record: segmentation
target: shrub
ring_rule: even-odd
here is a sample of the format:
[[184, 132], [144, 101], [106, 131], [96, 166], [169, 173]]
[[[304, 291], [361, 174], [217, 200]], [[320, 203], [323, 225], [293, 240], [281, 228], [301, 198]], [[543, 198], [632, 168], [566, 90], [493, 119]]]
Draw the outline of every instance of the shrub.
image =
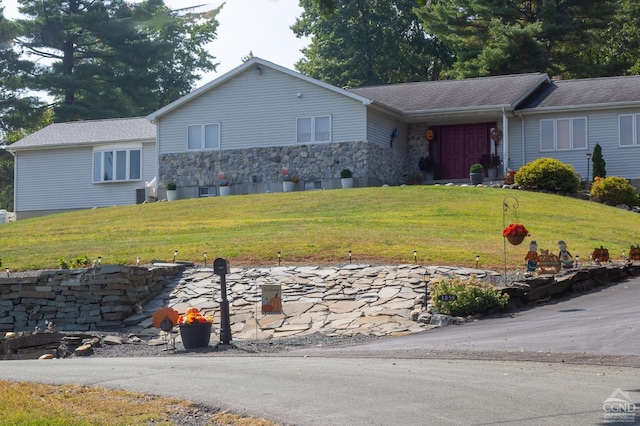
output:
[[471, 165], [470, 169], [470, 173], [483, 173], [484, 169], [485, 168], [481, 165], [483, 164], [476, 163], [476, 164]]
[[[443, 280], [431, 287], [431, 296], [434, 308], [441, 313], [456, 316], [465, 316], [495, 310], [503, 309], [508, 301], [508, 294], [501, 294], [493, 288], [491, 284], [479, 281], [474, 277], [464, 281], [457, 277], [456, 278]], [[457, 295], [456, 301], [441, 301], [437, 298], [442, 295]]]
[[88, 266], [91, 263], [87, 255], [82, 255], [70, 260], [63, 258], [59, 258], [57, 262], [60, 269], [77, 269]]
[[601, 146], [597, 142], [594, 148], [592, 157], [593, 171], [593, 175], [592, 182], [596, 177], [605, 178], [606, 176], [606, 168], [605, 170], [606, 163], [604, 159], [603, 159]]
[[558, 160], [551, 158], [540, 158], [521, 167], [515, 176], [515, 183], [519, 186], [525, 189], [534, 189], [565, 193], [574, 193], [578, 191], [580, 187], [580, 178], [575, 172], [572, 166], [563, 163]]
[[597, 178], [592, 185], [590, 192], [591, 198], [604, 203], [612, 205], [625, 204], [631, 206], [637, 205], [638, 197], [638, 193], [635, 188], [631, 185], [627, 179], [615, 176], [611, 176], [603, 179]]
[[341, 174], [341, 178], [352, 178], [353, 175], [351, 170], [347, 168], [346, 168], [342, 170], [341, 169], [340, 176]]

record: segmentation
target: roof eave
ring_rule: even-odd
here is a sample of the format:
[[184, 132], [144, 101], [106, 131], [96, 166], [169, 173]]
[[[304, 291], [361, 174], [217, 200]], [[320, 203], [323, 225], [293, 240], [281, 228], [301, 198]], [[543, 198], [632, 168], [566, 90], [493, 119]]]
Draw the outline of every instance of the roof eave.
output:
[[640, 101], [635, 101], [633, 102], [622, 102], [614, 103], [596, 104], [574, 105], [568, 105], [548, 107], [536, 107], [516, 110], [517, 113], [523, 115], [529, 115], [549, 113], [564, 111], [581, 111], [604, 110], [611, 110], [623, 108], [629, 108], [640, 107]]
[[156, 141], [155, 136], [151, 138], [142, 138], [106, 141], [92, 141], [68, 143], [43, 144], [39, 145], [18, 146], [14, 147], [15, 144], [7, 145], [6, 150], [12, 153], [18, 151], [47, 150], [45, 149], [75, 148], [83, 146], [87, 146], [104, 145], [122, 143], [155, 143]]

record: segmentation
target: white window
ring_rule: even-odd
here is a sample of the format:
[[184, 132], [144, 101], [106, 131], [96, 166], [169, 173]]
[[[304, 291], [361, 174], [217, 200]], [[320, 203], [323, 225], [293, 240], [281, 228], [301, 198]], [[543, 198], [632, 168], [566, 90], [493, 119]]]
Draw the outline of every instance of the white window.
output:
[[209, 124], [205, 125], [189, 125], [187, 131], [187, 150], [199, 150], [220, 149], [220, 134], [219, 130], [220, 128], [219, 124]]
[[296, 128], [297, 140], [296, 138], [297, 143], [318, 142], [331, 142], [331, 116], [320, 116], [318, 117], [314, 117], [298, 118]]
[[628, 115], [619, 115], [619, 147], [640, 146], [640, 114], [632, 114]]
[[93, 182], [125, 181], [132, 180], [141, 180], [141, 149], [115, 149], [113, 150], [95, 150], [93, 154]]
[[587, 125], [586, 118], [571, 118], [569, 119], [550, 119], [540, 120], [540, 150], [543, 151], [587, 149]]

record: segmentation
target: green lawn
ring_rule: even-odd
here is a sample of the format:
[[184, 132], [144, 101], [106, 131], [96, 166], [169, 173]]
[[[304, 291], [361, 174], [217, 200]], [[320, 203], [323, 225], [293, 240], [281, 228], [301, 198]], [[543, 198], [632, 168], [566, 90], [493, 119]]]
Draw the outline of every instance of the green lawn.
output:
[[85, 255], [92, 259], [101, 256], [103, 263], [135, 263], [137, 256], [143, 264], [155, 260], [172, 260], [174, 250], [178, 250], [178, 259], [203, 263], [203, 252], [207, 250], [209, 263], [218, 256], [228, 258], [232, 266], [260, 266], [277, 264], [277, 253], [281, 251], [283, 264], [334, 264], [346, 262], [350, 250], [354, 261], [385, 264], [412, 263], [415, 249], [418, 263], [430, 265], [475, 266], [475, 257], [479, 254], [481, 268], [502, 269], [505, 258], [504, 241], [502, 237], [503, 219], [507, 224], [516, 220], [511, 209], [504, 215], [503, 202], [507, 195], [518, 199], [517, 220], [529, 229], [532, 236], [519, 246], [505, 246], [509, 268], [522, 267], [529, 239], [537, 239], [538, 247], [557, 253], [557, 240], [565, 240], [571, 253], [585, 259], [594, 248], [602, 245], [610, 250], [613, 259], [620, 259], [623, 248], [628, 253], [630, 245], [640, 244], [640, 215], [600, 204], [556, 195], [487, 188], [430, 186], [407, 186], [263, 194], [195, 199], [130, 206], [95, 209], [19, 221], [0, 226], [0, 259], [13, 270], [56, 268], [59, 258], [71, 259]]

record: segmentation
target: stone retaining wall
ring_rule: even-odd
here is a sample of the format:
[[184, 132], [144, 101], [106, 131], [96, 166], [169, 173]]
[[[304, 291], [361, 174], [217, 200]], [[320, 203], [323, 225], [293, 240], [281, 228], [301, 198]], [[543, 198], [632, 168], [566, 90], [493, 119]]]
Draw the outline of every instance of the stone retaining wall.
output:
[[95, 268], [80, 270], [63, 270], [41, 271], [32, 276], [0, 278], [0, 331], [32, 331], [37, 327], [45, 328], [47, 321], [54, 322], [59, 330], [69, 330], [84, 331], [123, 326], [123, 320], [136, 313], [138, 307], [155, 296], [159, 292], [184, 269], [182, 265], [169, 265], [161, 267], [132, 267], [117, 265], [105, 265]]
[[[332, 189], [340, 187], [340, 171], [346, 168], [351, 169], [357, 186], [378, 186], [386, 183], [395, 185], [407, 182], [408, 153], [400, 149], [390, 149], [363, 141], [353, 142], [250, 148], [245, 149], [164, 154], [160, 155], [159, 179], [160, 183], [159, 199], [164, 196], [166, 183], [172, 181], [177, 184], [179, 198], [199, 197], [198, 187], [215, 187], [218, 173], [224, 173], [233, 194], [276, 192], [282, 192], [282, 185], [279, 181], [281, 170], [285, 168], [302, 181], [295, 188], [300, 191], [313, 182], [313, 189]], [[315, 183], [320, 183], [320, 188], [315, 188]]]

